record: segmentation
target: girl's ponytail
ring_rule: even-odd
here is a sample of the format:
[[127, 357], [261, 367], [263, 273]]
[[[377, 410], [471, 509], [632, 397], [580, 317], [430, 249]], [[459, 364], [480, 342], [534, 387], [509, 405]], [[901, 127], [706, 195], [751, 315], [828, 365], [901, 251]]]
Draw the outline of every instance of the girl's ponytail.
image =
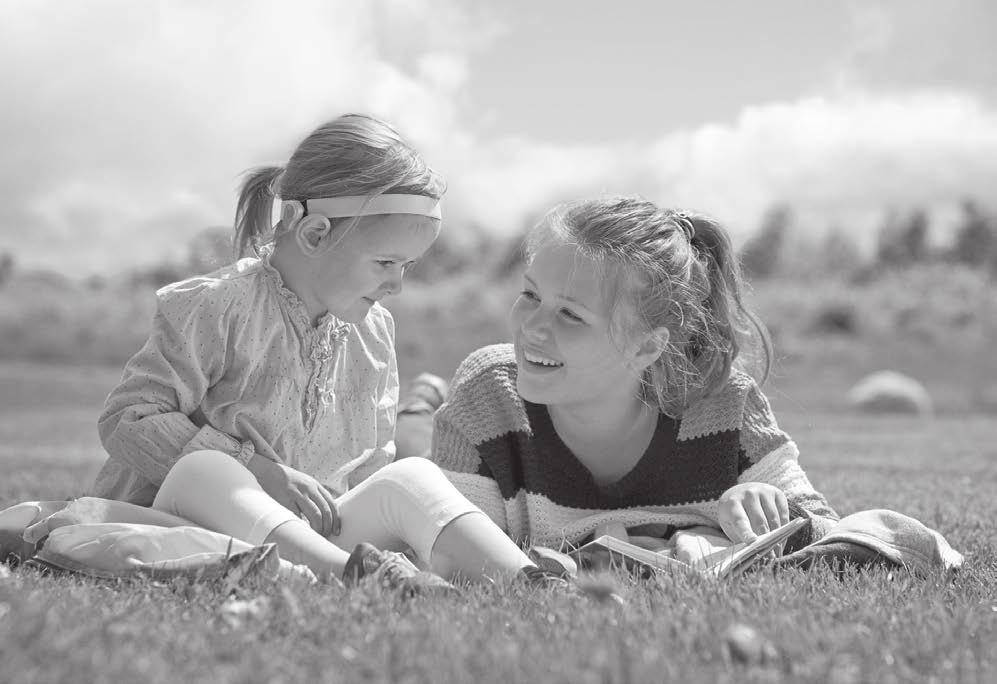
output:
[[277, 186], [284, 171], [281, 166], [266, 166], [253, 169], [246, 173], [240, 189], [235, 218], [235, 232], [233, 240], [234, 251], [237, 258], [248, 255], [250, 246], [254, 255], [258, 252], [258, 248], [271, 229], [272, 210], [275, 197], [279, 195]]

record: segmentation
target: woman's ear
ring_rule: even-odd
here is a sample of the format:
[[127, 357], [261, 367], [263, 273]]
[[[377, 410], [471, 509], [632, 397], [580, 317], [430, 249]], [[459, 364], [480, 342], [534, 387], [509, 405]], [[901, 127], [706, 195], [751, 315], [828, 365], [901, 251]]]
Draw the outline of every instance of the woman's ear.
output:
[[294, 230], [296, 243], [304, 255], [313, 255], [323, 252], [329, 243], [328, 238], [331, 232], [331, 223], [327, 217], [316, 214], [311, 214], [300, 219]]
[[666, 327], [662, 327], [642, 332], [635, 341], [635, 348], [632, 361], [635, 367], [642, 371], [655, 362], [664, 351], [670, 337], [670, 330]]

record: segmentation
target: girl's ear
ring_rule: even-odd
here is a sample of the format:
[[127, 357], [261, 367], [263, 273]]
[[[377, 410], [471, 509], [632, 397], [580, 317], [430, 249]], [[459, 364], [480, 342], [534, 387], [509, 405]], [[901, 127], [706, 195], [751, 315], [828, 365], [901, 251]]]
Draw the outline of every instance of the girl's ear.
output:
[[311, 214], [299, 220], [294, 230], [295, 240], [302, 253], [306, 255], [314, 255], [322, 252], [328, 244], [328, 238], [331, 232], [331, 224], [327, 217], [316, 214]]
[[670, 330], [666, 327], [662, 327], [640, 333], [639, 337], [635, 341], [635, 347], [632, 362], [636, 369], [642, 371], [655, 362], [664, 351], [670, 337]]

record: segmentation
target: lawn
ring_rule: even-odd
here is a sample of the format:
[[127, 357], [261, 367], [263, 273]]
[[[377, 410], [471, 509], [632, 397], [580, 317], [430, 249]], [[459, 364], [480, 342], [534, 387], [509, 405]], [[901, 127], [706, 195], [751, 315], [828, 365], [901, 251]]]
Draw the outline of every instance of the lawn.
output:
[[[874, 571], [837, 578], [825, 571], [751, 574], [722, 584], [695, 577], [669, 576], [639, 583], [620, 576], [599, 578], [615, 584], [625, 603], [534, 591], [516, 585], [467, 590], [461, 598], [402, 600], [394, 596], [322, 587], [272, 585], [250, 582], [228, 594], [223, 585], [139, 582], [114, 583], [42, 576], [28, 569], [0, 567], [0, 680], [15, 682], [94, 681], [246, 681], [549, 682], [742, 681], [882, 682], [901, 681], [997, 682], [997, 430], [995, 415], [967, 410], [957, 399], [941, 407], [935, 419], [860, 416], [846, 410], [839, 398], [849, 379], [847, 375], [793, 365], [780, 371], [769, 391], [781, 423], [798, 441], [808, 475], [842, 514], [873, 507], [894, 508], [940, 530], [967, 559], [959, 578], [916, 580], [901, 572]], [[80, 494], [102, 460], [94, 424], [102, 399], [118, 377], [119, 370], [2, 362], [0, 374], [0, 508], [27, 499], [63, 498]], [[959, 386], [943, 386], [939, 395], [958, 397]], [[739, 630], [755, 635], [742, 640], [732, 635]]]

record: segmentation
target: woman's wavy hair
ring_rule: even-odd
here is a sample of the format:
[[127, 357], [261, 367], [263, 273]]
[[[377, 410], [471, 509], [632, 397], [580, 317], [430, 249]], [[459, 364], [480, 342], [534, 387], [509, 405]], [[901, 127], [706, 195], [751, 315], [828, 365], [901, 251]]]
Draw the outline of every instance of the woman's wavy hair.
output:
[[245, 174], [239, 193], [235, 219], [234, 247], [237, 256], [244, 256], [252, 250], [258, 254], [260, 247], [272, 238], [271, 216], [275, 199], [302, 200], [313, 198], [390, 193], [416, 194], [439, 199], [445, 191], [445, 182], [442, 176], [427, 165], [421, 156], [387, 123], [366, 115], [346, 114], [319, 126], [300, 143], [285, 166], [263, 166], [252, 169]]
[[691, 403], [725, 385], [735, 364], [764, 382], [770, 369], [772, 355], [770, 337], [760, 320], [745, 306], [742, 295], [745, 286], [728, 232], [718, 221], [706, 216], [662, 208], [639, 197], [616, 197], [569, 202], [553, 209], [530, 234], [525, 250], [529, 261], [543, 245], [552, 243], [572, 245], [616, 275], [606, 279], [614, 324], [611, 329], [624, 334], [636, 324], [649, 331], [667, 327], [669, 335], [662, 354], [645, 371], [642, 380], [645, 401], [656, 403], [665, 414], [678, 418]]

